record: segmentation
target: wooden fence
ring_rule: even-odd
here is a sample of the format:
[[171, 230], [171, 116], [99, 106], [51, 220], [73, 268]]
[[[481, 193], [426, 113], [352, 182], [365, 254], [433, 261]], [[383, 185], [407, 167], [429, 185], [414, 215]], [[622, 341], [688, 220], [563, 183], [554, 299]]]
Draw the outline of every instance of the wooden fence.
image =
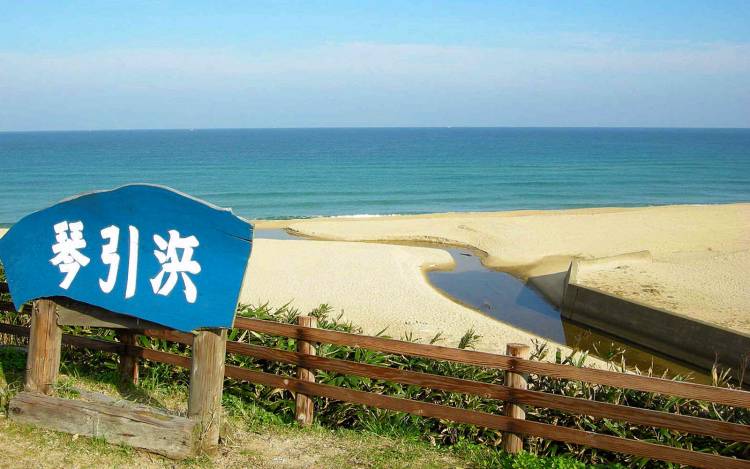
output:
[[[668, 429], [746, 443], [750, 443], [750, 426], [716, 420], [644, 409], [546, 393], [526, 389], [525, 375], [534, 374], [630, 389], [745, 408], [750, 407], [750, 392], [589, 368], [534, 361], [523, 356], [525, 347], [509, 347], [510, 354], [504, 355], [346, 333], [315, 328], [314, 318], [301, 317], [298, 325], [243, 318], [236, 318], [235, 328], [296, 339], [298, 346], [295, 352], [230, 341], [226, 345], [226, 353], [297, 365], [297, 379], [228, 365], [224, 368], [226, 377], [293, 391], [297, 396], [297, 418], [302, 424], [311, 422], [313, 410], [309, 396], [316, 396], [504, 431], [504, 448], [516, 452], [522, 443], [521, 435], [525, 435], [704, 468], [749, 468], [750, 461], [585, 431], [572, 428], [525, 420], [523, 406], [550, 408], [566, 412], [624, 421], [632, 424]], [[505, 385], [494, 384], [316, 356], [314, 347], [316, 343], [358, 347], [378, 351], [454, 362], [504, 370], [506, 374]], [[313, 370], [323, 370], [502, 400], [505, 404], [504, 416], [315, 383]], [[189, 368], [192, 358], [136, 346], [134, 341], [116, 342], [67, 334], [61, 339], [64, 344], [119, 354], [132, 367], [123, 371], [131, 380], [138, 358]], [[126, 331], [125, 336], [136, 333], [192, 346], [194, 335], [167, 330]], [[30, 328], [0, 323], [0, 333], [28, 336]], [[8, 304], [0, 304], [0, 308], [13, 307]]]

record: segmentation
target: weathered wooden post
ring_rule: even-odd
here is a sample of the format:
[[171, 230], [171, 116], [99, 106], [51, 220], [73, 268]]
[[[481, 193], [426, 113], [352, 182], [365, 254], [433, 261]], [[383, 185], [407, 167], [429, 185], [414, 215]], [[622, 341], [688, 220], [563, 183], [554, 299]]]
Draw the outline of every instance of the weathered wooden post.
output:
[[137, 385], [139, 380], [139, 373], [138, 360], [129, 349], [130, 346], [136, 345], [136, 334], [129, 330], [117, 330], [117, 336], [124, 349], [120, 354], [120, 360], [118, 368], [121, 383]]
[[[518, 434], [510, 432], [506, 432], [503, 436], [502, 444], [504, 451], [514, 455], [523, 449], [523, 438]], [[511, 388], [518, 389], [527, 389], [527, 377], [523, 374], [507, 371], [505, 373], [505, 385]], [[506, 347], [506, 355], [524, 359], [528, 359], [530, 355], [530, 348], [527, 344], [509, 343]], [[504, 414], [508, 417], [521, 420], [525, 420], [525, 412], [522, 406], [506, 401], [504, 405]]]
[[197, 422], [198, 439], [196, 449], [201, 452], [209, 454], [215, 452], [218, 446], [221, 426], [222, 400], [225, 363], [227, 329], [212, 329], [198, 331], [193, 342], [193, 353], [191, 365], [190, 386], [188, 408], [188, 416]]
[[26, 391], [50, 394], [58, 375], [60, 363], [62, 330], [57, 324], [56, 305], [53, 301], [46, 299], [41, 299], [33, 302], [33, 306], [26, 366], [25, 383], [24, 387]]
[[[304, 426], [308, 426], [312, 424], [314, 415], [314, 402], [312, 398], [302, 393], [296, 393], [296, 418], [297, 422]], [[297, 352], [309, 355], [316, 355], [315, 345], [309, 341], [303, 340], [297, 340]], [[315, 377], [314, 370], [298, 367], [297, 370], [297, 378], [303, 381], [315, 382]], [[317, 318], [309, 316], [298, 316], [298, 326], [317, 328]]]

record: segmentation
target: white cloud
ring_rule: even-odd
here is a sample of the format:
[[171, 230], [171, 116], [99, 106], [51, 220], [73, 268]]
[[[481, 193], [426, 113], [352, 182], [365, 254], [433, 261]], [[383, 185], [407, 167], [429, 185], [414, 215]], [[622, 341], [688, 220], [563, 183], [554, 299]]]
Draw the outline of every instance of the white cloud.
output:
[[[74, 126], [79, 112], [107, 113], [107, 106], [120, 112], [127, 107], [127, 126], [137, 126], [157, 115], [165, 122], [155, 126], [264, 126], [263, 120], [249, 119], [238, 107], [267, 115], [267, 125], [313, 125], [322, 113], [328, 116], [329, 124], [412, 125], [462, 124], [471, 125], [534, 125], [513, 118], [519, 115], [541, 120], [536, 125], [554, 125], [548, 117], [560, 118], [556, 106], [575, 104], [575, 111], [586, 118], [576, 123], [557, 122], [561, 125], [617, 125], [617, 114], [644, 120], [653, 117], [653, 103], [677, 103], [689, 100], [691, 93], [703, 93], [713, 99], [707, 105], [750, 104], [750, 44], [711, 43], [637, 43], [613, 37], [579, 36], [539, 37], [527, 48], [364, 43], [331, 44], [295, 50], [179, 49], [126, 49], [62, 55], [0, 52], [0, 128], [15, 128], [18, 121], [38, 122], [29, 112], [47, 104], [69, 108], [69, 114], [57, 109], [60, 118]], [[217, 125], [206, 122], [185, 123], [185, 116], [196, 116], [195, 107], [210, 108]], [[750, 119], [729, 107], [730, 117], [715, 125], [750, 125]], [[659, 114], [665, 125], [678, 125], [684, 115]], [[702, 125], [711, 125], [712, 113], [708, 112]], [[325, 112], [313, 106], [334, 106]], [[172, 114], [159, 106], [172, 105]], [[472, 119], [471, 105], [477, 110]], [[375, 110], [369, 119], [367, 109]], [[416, 121], [404, 122], [404, 116]]]

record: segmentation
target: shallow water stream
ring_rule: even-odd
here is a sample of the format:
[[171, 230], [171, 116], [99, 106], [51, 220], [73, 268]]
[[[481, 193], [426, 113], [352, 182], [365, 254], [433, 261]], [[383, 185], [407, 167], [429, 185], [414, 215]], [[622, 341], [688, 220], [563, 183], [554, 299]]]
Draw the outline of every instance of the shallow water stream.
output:
[[462, 248], [443, 248], [452, 255], [456, 265], [454, 269], [449, 271], [432, 271], [427, 274], [430, 283], [447, 296], [467, 306], [477, 309], [498, 320], [515, 326], [556, 342], [565, 343], [565, 334], [559, 312], [534, 290], [510, 274], [489, 269], [483, 266], [479, 258], [470, 251]]

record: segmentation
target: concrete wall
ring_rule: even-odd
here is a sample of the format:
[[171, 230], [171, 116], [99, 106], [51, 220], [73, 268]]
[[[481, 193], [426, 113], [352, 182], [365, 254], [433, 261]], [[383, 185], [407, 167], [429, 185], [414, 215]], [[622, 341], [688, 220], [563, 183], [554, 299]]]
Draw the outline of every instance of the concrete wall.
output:
[[[719, 326], [700, 321], [669, 311], [618, 297], [596, 289], [577, 284], [578, 261], [574, 260], [571, 264], [566, 277], [561, 308], [562, 316], [567, 319], [594, 328], [705, 370], [710, 370], [717, 358], [720, 364], [737, 370], [744, 365], [744, 360], [750, 353], [750, 336]], [[746, 376], [745, 381], [750, 383], [750, 376]]]

